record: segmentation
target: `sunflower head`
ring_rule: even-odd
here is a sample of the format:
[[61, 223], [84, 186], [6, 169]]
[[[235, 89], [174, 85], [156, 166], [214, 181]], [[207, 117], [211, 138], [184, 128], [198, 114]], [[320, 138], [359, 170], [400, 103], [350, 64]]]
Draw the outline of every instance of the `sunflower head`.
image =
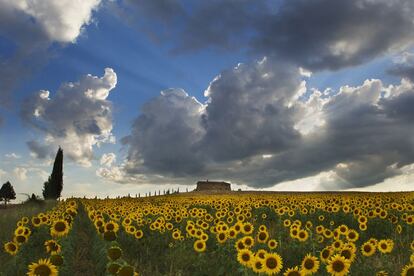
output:
[[282, 259], [280, 255], [276, 253], [269, 253], [267, 254], [266, 254], [264, 262], [265, 264], [265, 271], [270, 274], [274, 273], [275, 274], [279, 273], [283, 266]]
[[58, 272], [56, 266], [51, 263], [49, 259], [40, 259], [37, 263], [33, 263], [29, 265], [29, 272], [26, 274], [29, 276], [57, 276]]
[[116, 246], [111, 246], [107, 251], [107, 255], [110, 260], [114, 261], [118, 259], [122, 256], [122, 249], [120, 247]]
[[50, 262], [54, 265], [58, 267], [59, 266], [63, 265], [64, 260], [62, 256], [59, 254], [52, 254], [50, 257]]
[[311, 255], [312, 254], [307, 254], [303, 260], [301, 264], [301, 270], [306, 274], [311, 274], [316, 273], [316, 272], [319, 268], [320, 263], [316, 257]]
[[107, 265], [107, 270], [110, 274], [115, 275], [116, 275], [119, 270], [121, 267], [120, 263], [112, 262]]
[[17, 254], [19, 247], [17, 243], [13, 242], [8, 242], [4, 244], [4, 250], [9, 254], [13, 256]]
[[134, 276], [135, 272], [135, 271], [134, 267], [133, 267], [129, 265], [125, 265], [123, 266], [118, 270], [117, 275], [120, 276]]

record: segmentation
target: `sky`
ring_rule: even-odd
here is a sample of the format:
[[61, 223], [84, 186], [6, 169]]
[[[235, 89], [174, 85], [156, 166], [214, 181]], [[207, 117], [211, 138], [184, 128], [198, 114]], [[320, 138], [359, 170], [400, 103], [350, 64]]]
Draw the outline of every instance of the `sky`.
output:
[[116, 196], [142, 194], [170, 189], [192, 190], [198, 180], [224, 180], [232, 183], [233, 188], [282, 191], [318, 191], [341, 190], [374, 191], [414, 191], [414, 73], [414, 3], [410, 0], [228, 0], [222, 1], [152, 0], [0, 0], [0, 183], [11, 181], [19, 198], [32, 193], [41, 195], [43, 183], [50, 174], [58, 147], [64, 150], [64, 196]]

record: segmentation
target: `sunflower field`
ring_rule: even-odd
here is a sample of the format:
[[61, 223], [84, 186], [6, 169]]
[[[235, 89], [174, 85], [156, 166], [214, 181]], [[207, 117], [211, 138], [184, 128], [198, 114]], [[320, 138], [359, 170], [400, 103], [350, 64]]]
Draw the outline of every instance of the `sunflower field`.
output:
[[257, 192], [201, 193], [191, 192], [180, 194], [139, 198], [101, 199], [69, 199], [56, 203], [36, 212], [19, 213], [20, 217], [7, 215], [9, 211], [0, 212], [0, 236], [3, 247], [0, 257], [0, 276], [25, 275], [219, 275], [391, 275], [414, 276], [414, 192], [396, 193], [278, 193]]

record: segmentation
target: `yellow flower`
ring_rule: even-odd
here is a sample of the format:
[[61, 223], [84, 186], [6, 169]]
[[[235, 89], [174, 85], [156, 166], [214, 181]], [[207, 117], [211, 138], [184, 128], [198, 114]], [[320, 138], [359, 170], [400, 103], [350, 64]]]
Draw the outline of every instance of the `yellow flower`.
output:
[[17, 243], [13, 242], [8, 242], [4, 244], [4, 249], [8, 254], [13, 255], [13, 256], [17, 254], [19, 247]]
[[58, 272], [56, 266], [51, 263], [49, 259], [40, 259], [37, 263], [33, 263], [28, 266], [29, 270], [27, 274], [29, 276], [57, 276]]
[[268, 235], [267, 231], [261, 231], [257, 233], [256, 238], [259, 243], [266, 243], [269, 238], [269, 233]]
[[249, 235], [253, 233], [254, 227], [251, 223], [247, 222], [245, 223], [244, 223], [241, 229], [241, 232], [246, 235]]
[[283, 276], [302, 276], [306, 275], [303, 271], [299, 270], [299, 269], [297, 266], [293, 268], [288, 268], [283, 274]]
[[269, 274], [270, 275], [279, 273], [283, 267], [282, 257], [279, 254], [275, 253], [267, 253], [265, 256], [264, 265], [265, 263], [264, 269], [265, 273]]
[[202, 240], [197, 240], [195, 241], [193, 246], [195, 251], [198, 252], [204, 252], [206, 249], [206, 242]]
[[252, 262], [253, 257], [253, 253], [248, 249], [242, 249], [240, 250], [239, 250], [237, 255], [237, 259], [239, 263], [245, 266], [250, 267]]
[[328, 262], [326, 268], [328, 272], [329, 273], [334, 276], [341, 276], [346, 275], [349, 271], [349, 269], [351, 262], [344, 257], [339, 255], [340, 254], [336, 254], [328, 260]]
[[298, 233], [297, 237], [299, 241], [303, 242], [307, 240], [309, 236], [309, 233], [305, 230], [300, 230]]
[[401, 276], [410, 276], [414, 275], [414, 264], [412, 263], [407, 265], [403, 268], [403, 269], [401, 273]]
[[54, 221], [50, 229], [50, 233], [52, 237], [61, 237], [67, 235], [69, 232], [69, 225], [66, 220], [59, 219], [59, 220]]
[[267, 244], [270, 250], [271, 249], [275, 249], [277, 247], [278, 243], [275, 239], [270, 239]]
[[257, 273], [261, 273], [265, 271], [264, 263], [264, 259], [263, 259], [259, 257], [254, 257], [251, 262], [251, 266], [253, 271]]
[[382, 253], [390, 253], [392, 251], [394, 244], [394, 242], [392, 240], [388, 239], [386, 240], [381, 240], [379, 241], [377, 246], [378, 250]]
[[61, 246], [56, 242], [58, 241], [52, 240], [46, 240], [44, 244], [46, 248], [46, 252], [49, 253], [60, 253], [61, 251]]
[[304, 272], [305, 275], [310, 274], [316, 273], [316, 271], [318, 271], [320, 264], [320, 263], [317, 258], [318, 257], [312, 256], [312, 255], [308, 253], [303, 260], [301, 264], [301, 268], [302, 272]]

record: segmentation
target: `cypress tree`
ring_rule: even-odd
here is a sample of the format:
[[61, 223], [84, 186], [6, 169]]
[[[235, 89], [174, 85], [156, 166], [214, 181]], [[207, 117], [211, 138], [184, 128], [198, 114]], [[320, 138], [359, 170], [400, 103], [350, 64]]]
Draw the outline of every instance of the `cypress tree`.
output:
[[63, 150], [59, 146], [55, 159], [51, 176], [50, 175], [48, 179], [49, 180], [44, 183], [43, 195], [45, 199], [57, 199], [61, 197], [61, 193], [63, 188]]

